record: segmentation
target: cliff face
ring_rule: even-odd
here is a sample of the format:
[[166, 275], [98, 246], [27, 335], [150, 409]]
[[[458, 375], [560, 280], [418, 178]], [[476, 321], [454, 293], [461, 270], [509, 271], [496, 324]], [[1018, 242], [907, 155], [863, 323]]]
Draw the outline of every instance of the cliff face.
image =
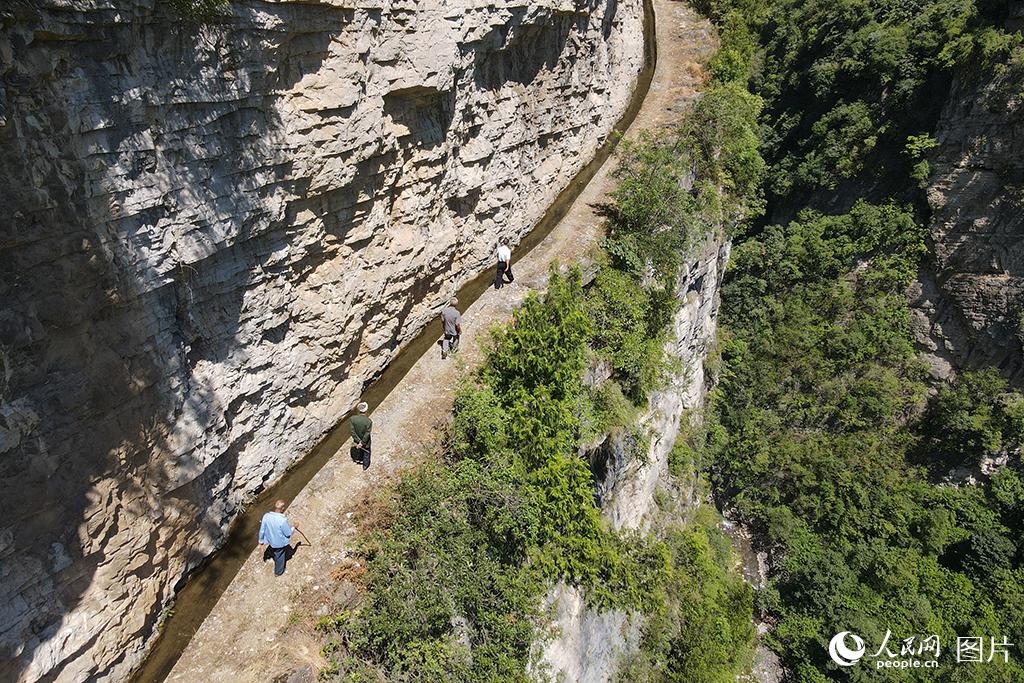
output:
[[683, 300], [673, 322], [672, 339], [667, 349], [668, 355], [679, 363], [679, 372], [669, 380], [666, 387], [651, 396], [648, 408], [642, 420], [651, 435], [651, 442], [643, 459], [628, 456], [629, 447], [619, 439], [605, 445], [606, 460], [602, 512], [616, 529], [646, 529], [657, 486], [668, 478], [668, 458], [679, 434], [682, 419], [686, 412], [702, 408], [707, 389], [704, 364], [715, 342], [721, 286], [730, 250], [730, 244], [709, 238], [688, 262], [677, 286]]
[[304, 454], [354, 403], [365, 385], [437, 312], [447, 297], [488, 263], [499, 235], [517, 241], [602, 141], [625, 106], [643, 58], [641, 0], [387, 1], [231, 2], [229, 15], [201, 27], [168, 16], [154, 0], [46, 0], [0, 10], [0, 260], [0, 478], [7, 514], [0, 529], [0, 679], [122, 679], [136, 663], [161, 606], [182, 574], [214, 548], [242, 500]]
[[[938, 376], [946, 376], [955, 368], [995, 365], [1018, 386], [1024, 381], [1024, 171], [1024, 55], [1019, 54], [1010, 65], [999, 68], [994, 76], [983, 79], [975, 70], [956, 79], [935, 135], [939, 145], [926, 194], [933, 213], [930, 228], [931, 262], [913, 294], [916, 329]], [[1017, 8], [1016, 29], [1024, 23], [1024, 8]]]
[[[665, 351], [679, 362], [679, 372], [669, 380], [665, 388], [652, 394], [641, 421], [652, 438], [642, 459], [633, 454], [633, 444], [623, 437], [609, 438], [590, 453], [596, 477], [602, 513], [616, 530], [647, 530], [658, 484], [668, 478], [668, 458], [679, 434], [681, 419], [686, 411], [702, 407], [707, 388], [703, 365], [715, 341], [720, 288], [729, 253], [729, 244], [708, 239], [686, 265], [677, 286], [683, 301], [673, 321], [673, 337]], [[613, 680], [622, 656], [638, 646], [641, 624], [620, 610], [598, 611], [588, 607], [581, 590], [561, 583], [549, 593], [547, 601], [555, 608], [554, 625], [558, 635], [544, 646], [540, 665], [570, 681], [592, 683]]]

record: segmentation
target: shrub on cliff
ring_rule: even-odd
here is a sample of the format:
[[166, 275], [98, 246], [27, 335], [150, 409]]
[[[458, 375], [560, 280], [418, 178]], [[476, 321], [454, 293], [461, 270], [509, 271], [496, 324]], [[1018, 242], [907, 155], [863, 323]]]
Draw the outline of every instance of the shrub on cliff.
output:
[[587, 296], [587, 312], [593, 323], [592, 345], [595, 351], [610, 364], [620, 385], [627, 396], [638, 405], [646, 400], [649, 391], [661, 384], [666, 367], [663, 349], [675, 303], [674, 288], [668, 292], [659, 288], [643, 288], [624, 272], [611, 268], [601, 268]]
[[695, 201], [690, 192], [690, 161], [679, 136], [663, 131], [656, 134], [644, 132], [638, 141], [623, 140], [620, 145], [617, 164], [614, 174], [618, 182], [612, 194], [613, 202], [604, 245], [615, 266], [639, 280], [670, 284], [675, 278], [680, 262], [680, 254], [685, 242], [685, 226], [695, 209]]
[[701, 508], [696, 522], [683, 526], [675, 526], [667, 532], [665, 542], [671, 566], [663, 584], [666, 592], [665, 607], [655, 612], [645, 623], [641, 648], [626, 659], [616, 679], [622, 683], [638, 681], [673, 683], [720, 683], [737, 680], [737, 673], [748, 669], [752, 658], [753, 625], [751, 621], [752, 607], [752, 592], [750, 587], [734, 569], [736, 560], [730, 541], [717, 526], [717, 518], [706, 508]]
[[925, 428], [928, 440], [922, 447], [922, 457], [947, 469], [963, 465], [976, 466], [981, 458], [998, 455], [1002, 452], [1018, 452], [1024, 444], [1024, 401], [1019, 394], [1010, 391], [1006, 381], [994, 368], [962, 375], [953, 385], [942, 387], [932, 404]]

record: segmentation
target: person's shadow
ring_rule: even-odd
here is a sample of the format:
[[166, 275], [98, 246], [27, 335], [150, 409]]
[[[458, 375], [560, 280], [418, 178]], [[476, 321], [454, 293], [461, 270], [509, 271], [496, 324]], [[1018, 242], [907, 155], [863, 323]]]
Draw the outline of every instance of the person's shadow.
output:
[[[288, 548], [285, 553], [286, 562], [290, 561], [297, 551], [299, 546], [303, 545], [303, 541], [298, 541], [294, 546], [289, 544]], [[273, 559], [272, 549], [268, 546], [264, 550], [263, 561], [265, 562], [269, 560], [272, 561]]]

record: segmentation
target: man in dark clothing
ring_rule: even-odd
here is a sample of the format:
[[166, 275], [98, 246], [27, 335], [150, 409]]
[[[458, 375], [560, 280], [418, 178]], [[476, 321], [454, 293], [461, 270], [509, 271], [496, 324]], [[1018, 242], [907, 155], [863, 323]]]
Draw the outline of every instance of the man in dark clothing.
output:
[[442, 358], [447, 358], [448, 354], [455, 354], [458, 350], [461, 333], [461, 314], [457, 309], [458, 299], [453, 296], [448, 305], [442, 310], [441, 315], [443, 323]]
[[[369, 405], [365, 402], [360, 402], [357, 406], [358, 413], [349, 420], [354, 444], [353, 460], [361, 463], [364, 470], [369, 469], [371, 458], [371, 440], [372, 420], [366, 415]], [[355, 457], [357, 453], [361, 456], [360, 460]]]

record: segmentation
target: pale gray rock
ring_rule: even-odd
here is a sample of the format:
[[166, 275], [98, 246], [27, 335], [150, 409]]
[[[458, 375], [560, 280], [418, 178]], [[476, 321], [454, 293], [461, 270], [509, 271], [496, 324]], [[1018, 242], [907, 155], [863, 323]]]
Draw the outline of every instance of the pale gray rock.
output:
[[535, 650], [540, 650], [541, 657], [532, 672], [534, 679], [541, 680], [550, 675], [558, 680], [580, 683], [603, 683], [612, 680], [622, 658], [635, 650], [639, 642], [641, 619], [631, 619], [627, 613], [618, 609], [599, 611], [588, 606], [583, 591], [579, 588], [560, 582], [547, 593], [546, 602], [553, 611], [552, 640], [535, 644]]
[[490, 263], [498, 235], [517, 242], [608, 134], [627, 102], [642, 63], [641, 0], [414, 0], [232, 1], [226, 15], [205, 26], [181, 21], [156, 0], [41, 0], [0, 7], [0, 302], [0, 477], [7, 512], [0, 525], [0, 680], [122, 680], [137, 663], [176, 582], [217, 546], [244, 499], [276, 478], [343, 416], [398, 350], [433, 318], [448, 295]]
[[680, 372], [672, 377], [665, 388], [652, 394], [646, 411], [639, 420], [651, 437], [647, 452], [641, 457], [634, 456], [627, 437], [612, 438], [602, 447], [607, 457], [605, 478], [597, 484], [602, 492], [602, 512], [617, 530], [645, 530], [658, 484], [668, 478], [668, 457], [679, 434], [682, 417], [686, 411], [702, 407], [707, 387], [703, 363], [714, 344], [719, 304], [719, 291], [731, 245], [710, 239], [699, 248], [682, 273], [678, 285], [682, 300], [673, 322], [673, 338], [668, 344], [667, 353], [679, 362]]
[[[651, 439], [646, 453], [638, 456], [628, 436], [610, 437], [593, 449], [590, 456], [595, 476], [595, 494], [601, 506], [603, 516], [618, 530], [647, 530], [655, 502], [655, 491], [668, 477], [668, 457], [680, 432], [684, 412], [702, 407], [707, 389], [704, 361], [715, 343], [720, 288], [731, 246], [716, 239], [707, 239], [694, 250], [694, 255], [685, 265], [678, 283], [682, 303], [673, 320], [673, 336], [665, 351], [677, 360], [680, 369], [664, 388], [651, 395], [647, 409], [640, 419]], [[540, 646], [535, 672], [546, 672], [567, 681], [599, 682], [613, 680], [623, 658], [638, 649], [641, 621], [620, 610], [599, 611], [587, 606], [582, 591], [560, 582], [546, 595], [546, 603], [553, 611], [553, 636]], [[591, 370], [589, 381], [598, 381], [601, 375]]]
[[956, 78], [934, 135], [939, 143], [927, 189], [932, 216], [929, 228], [932, 258], [917, 287], [912, 292], [915, 333], [937, 377], [949, 377], [954, 369], [994, 365], [1019, 386], [1024, 380], [1024, 183], [1024, 64], [997, 69], [993, 76], [971, 66]]

